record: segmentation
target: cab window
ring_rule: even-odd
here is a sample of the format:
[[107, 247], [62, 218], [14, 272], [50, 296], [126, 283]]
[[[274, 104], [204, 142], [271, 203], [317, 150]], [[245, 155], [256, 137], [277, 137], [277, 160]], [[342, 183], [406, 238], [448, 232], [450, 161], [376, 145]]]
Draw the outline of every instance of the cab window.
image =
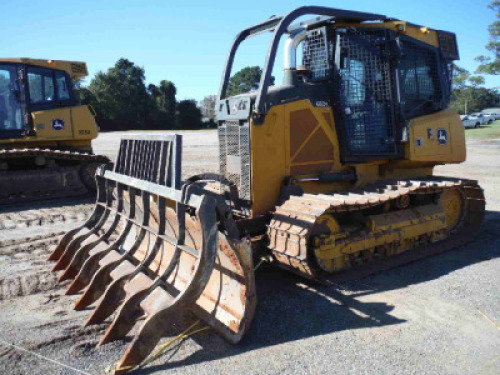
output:
[[433, 104], [439, 104], [441, 100], [442, 95], [438, 69], [438, 62], [436, 54], [430, 47], [422, 46], [410, 41], [403, 40], [401, 43], [402, 56], [399, 68], [401, 76], [402, 87], [405, 97], [404, 110], [407, 117], [412, 117], [429, 113], [433, 111]]
[[17, 81], [17, 67], [13, 65], [0, 64], [0, 133], [4, 131], [20, 131], [23, 129], [22, 114], [19, 89]]
[[30, 99], [31, 104], [37, 104], [51, 102], [55, 101], [55, 92], [54, 81], [52, 71], [48, 69], [28, 67], [28, 79]]
[[58, 100], [62, 101], [69, 100], [70, 96], [68, 84], [65, 73], [60, 71], [55, 71], [56, 87]]

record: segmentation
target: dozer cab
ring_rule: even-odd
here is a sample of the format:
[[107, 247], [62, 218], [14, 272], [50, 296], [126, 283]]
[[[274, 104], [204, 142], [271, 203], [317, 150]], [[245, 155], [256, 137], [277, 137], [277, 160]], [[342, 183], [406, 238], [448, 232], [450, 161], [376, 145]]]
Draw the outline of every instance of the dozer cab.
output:
[[[82, 293], [74, 308], [82, 309], [96, 303], [87, 325], [101, 322], [117, 311], [100, 344], [124, 337], [138, 321], [141, 326], [115, 371], [120, 374], [142, 363], [168, 331], [169, 317], [191, 311], [230, 342], [238, 343], [250, 327], [256, 304], [254, 261], [262, 256], [273, 264], [306, 278], [326, 282], [357, 278], [462, 245], [476, 237], [484, 215], [485, 204], [483, 192], [476, 181], [433, 176], [433, 166], [465, 161], [464, 129], [457, 114], [447, 108], [450, 99], [452, 62], [459, 58], [455, 35], [378, 15], [320, 7], [303, 7], [239, 32], [230, 49], [216, 105], [220, 156], [220, 175], [199, 175], [180, 182], [180, 136], [139, 136], [122, 139], [114, 169], [98, 169], [98, 198], [94, 213], [84, 225], [65, 234], [49, 259], [57, 261], [53, 270], [63, 270], [60, 280], [72, 279], [67, 294]], [[258, 90], [227, 97], [234, 57], [242, 41], [269, 31], [272, 35]], [[282, 36], [285, 42], [283, 85], [272, 85], [272, 71]], [[308, 15], [314, 18], [300, 22], [296, 20]]]
[[92, 112], [87, 105], [78, 105], [74, 89], [74, 82], [88, 75], [86, 63], [52, 60], [20, 59], [0, 59], [0, 204], [9, 204], [27, 201], [83, 195], [95, 191], [95, 170], [99, 164], [108, 163], [109, 158], [92, 154], [91, 140], [97, 137], [97, 126]]

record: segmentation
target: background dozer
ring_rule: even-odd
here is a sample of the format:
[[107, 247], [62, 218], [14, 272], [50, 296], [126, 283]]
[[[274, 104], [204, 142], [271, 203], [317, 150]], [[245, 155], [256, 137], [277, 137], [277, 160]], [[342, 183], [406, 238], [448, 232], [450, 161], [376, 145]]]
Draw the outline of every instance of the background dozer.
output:
[[93, 115], [88, 106], [78, 105], [74, 90], [74, 82], [88, 75], [86, 63], [80, 62], [20, 58], [18, 59], [0, 59], [0, 204], [82, 195], [95, 190], [94, 176], [97, 165], [109, 162], [108, 157], [92, 155], [91, 140], [97, 137], [97, 126]]
[[[458, 115], [447, 108], [450, 97], [453, 60], [459, 59], [455, 35], [379, 15], [319, 7], [303, 7], [239, 32], [230, 49], [216, 106], [220, 152], [220, 175], [199, 175], [180, 182], [180, 136], [141, 136], [123, 139], [113, 170], [102, 168], [97, 172], [98, 198], [94, 213], [84, 225], [65, 234], [49, 259], [57, 261], [53, 270], [64, 270], [59, 279], [72, 279], [67, 294], [82, 293], [74, 308], [80, 309], [96, 304], [87, 324], [100, 323], [117, 311], [100, 344], [121, 338], [140, 320], [138, 331], [115, 372], [122, 373], [143, 362], [169, 329], [170, 317], [190, 310], [231, 343], [239, 342], [249, 328], [256, 304], [254, 277], [255, 260], [262, 259], [309, 279], [325, 282], [357, 278], [462, 245], [477, 236], [485, 211], [484, 193], [476, 181], [433, 176], [434, 165], [463, 162], [466, 156], [464, 131]], [[227, 98], [233, 62], [241, 42], [263, 32], [273, 33], [258, 90]], [[281, 38], [285, 47], [283, 85], [272, 85], [272, 71]], [[315, 17], [309, 21], [295, 22], [307, 14]]]

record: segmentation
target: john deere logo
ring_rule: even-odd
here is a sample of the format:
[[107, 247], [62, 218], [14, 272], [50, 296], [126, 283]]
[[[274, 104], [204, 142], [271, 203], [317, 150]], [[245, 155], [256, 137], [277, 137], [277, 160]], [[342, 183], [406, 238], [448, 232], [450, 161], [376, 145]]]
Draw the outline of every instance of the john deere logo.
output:
[[52, 122], [52, 126], [54, 130], [63, 130], [65, 127], [65, 122], [61, 119], [54, 119]]
[[448, 133], [446, 129], [440, 128], [437, 132], [437, 138], [439, 145], [444, 145], [448, 144]]

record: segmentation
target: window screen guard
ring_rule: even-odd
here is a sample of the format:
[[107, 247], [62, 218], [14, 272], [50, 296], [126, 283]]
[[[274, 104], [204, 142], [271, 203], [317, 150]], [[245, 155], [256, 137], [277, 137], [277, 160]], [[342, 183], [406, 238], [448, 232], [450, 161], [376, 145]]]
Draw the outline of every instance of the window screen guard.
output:
[[335, 111], [339, 124], [343, 124], [342, 128], [346, 158], [352, 160], [375, 155], [380, 156], [394, 157], [398, 152], [395, 139], [394, 75], [389, 56], [383, 52], [388, 36], [385, 30], [359, 29], [350, 28], [337, 30], [335, 39], [336, 43], [335, 58], [336, 72], [334, 86], [336, 101]]

